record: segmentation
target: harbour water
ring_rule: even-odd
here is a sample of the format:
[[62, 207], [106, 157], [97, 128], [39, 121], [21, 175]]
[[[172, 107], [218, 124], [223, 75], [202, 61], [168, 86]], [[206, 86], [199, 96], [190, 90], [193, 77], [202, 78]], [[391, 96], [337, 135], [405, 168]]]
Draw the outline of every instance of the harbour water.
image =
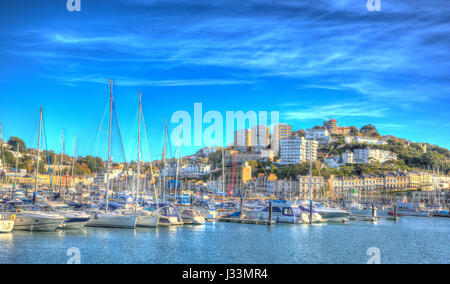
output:
[[202, 226], [190, 226], [167, 228], [127, 230], [117, 229], [87, 228], [81, 231], [31, 232], [14, 231], [13, 233], [0, 235], [0, 263], [67, 263], [71, 255], [69, 248], [75, 248], [79, 253], [81, 263], [168, 263], [185, 264], [208, 263], [216, 264], [241, 263], [269, 264], [300, 263], [367, 263], [372, 256], [367, 254], [370, 248], [379, 249], [381, 263], [450, 263], [450, 218], [412, 218], [402, 218], [397, 222], [382, 220], [375, 224], [368, 222], [349, 222], [345, 224], [297, 225], [281, 225], [269, 226], [226, 223], [208, 223]]

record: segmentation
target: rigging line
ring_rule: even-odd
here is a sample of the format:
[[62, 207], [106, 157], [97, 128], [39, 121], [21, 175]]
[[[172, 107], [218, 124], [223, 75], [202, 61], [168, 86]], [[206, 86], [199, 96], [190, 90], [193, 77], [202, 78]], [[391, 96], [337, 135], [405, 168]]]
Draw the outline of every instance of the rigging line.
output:
[[154, 173], [153, 170], [153, 164], [151, 158], [149, 143], [145, 121], [145, 118], [143, 112], [142, 113], [142, 118], [144, 130], [146, 140], [147, 144], [148, 157], [149, 159], [151, 174], [153, 178]]
[[[45, 125], [44, 115], [42, 115], [42, 122], [44, 138], [45, 145], [46, 149], [46, 153], [49, 170], [49, 172], [51, 191], [52, 201], [54, 201], [54, 194], [52, 177], [51, 170], [51, 166], [49, 154], [47, 140], [47, 135]], [[39, 157], [36, 158], [39, 159]], [[36, 170], [39, 171], [39, 169]]]
[[120, 128], [119, 120], [118, 119], [117, 112], [115, 104], [115, 100], [113, 98], [113, 107], [117, 124], [119, 135], [119, 136], [121, 143], [122, 151], [123, 153], [126, 170], [127, 178], [129, 182], [131, 182], [130, 177], [128, 171], [128, 165], [127, 161], [124, 147], [121, 133]]
[[[147, 129], [146, 127], [144, 114], [142, 111], [142, 118], [144, 130], [146, 140], [148, 155], [150, 166], [151, 178], [150, 183], [154, 177], [153, 163], [152, 163], [150, 151], [148, 135], [147, 134]], [[154, 195], [154, 197], [157, 204], [158, 196], [155, 186], [156, 184], [156, 178], [155, 181], [153, 185]]]
[[[134, 140], [132, 139], [134, 135], [134, 129], [138, 128], [136, 127], [137, 125], [139, 112], [136, 112], [135, 118], [131, 128], [128, 128], [128, 129], [124, 137], [125, 138], [124, 141], [125, 141], [124, 145], [128, 146], [125, 148], [130, 149], [130, 141]], [[134, 156], [134, 149], [133, 152], [131, 152], [131, 156]], [[134, 147], [134, 143], [133, 146]], [[130, 151], [129, 152], [130, 154]]]
[[98, 128], [96, 139], [95, 139], [92, 151], [93, 153], [95, 149], [95, 157], [99, 156], [98, 155], [99, 145], [100, 144], [99, 137], [102, 130], [103, 125], [107, 115], [108, 111], [109, 103], [109, 99], [108, 101], [106, 104], [106, 105], [103, 117], [102, 118], [100, 124]]
[[173, 160], [174, 156], [171, 145], [171, 140], [169, 135], [169, 131], [167, 128], [167, 131], [165, 135], [167, 136], [167, 140], [169, 148], [171, 155], [171, 164], [173, 163], [172, 158]]

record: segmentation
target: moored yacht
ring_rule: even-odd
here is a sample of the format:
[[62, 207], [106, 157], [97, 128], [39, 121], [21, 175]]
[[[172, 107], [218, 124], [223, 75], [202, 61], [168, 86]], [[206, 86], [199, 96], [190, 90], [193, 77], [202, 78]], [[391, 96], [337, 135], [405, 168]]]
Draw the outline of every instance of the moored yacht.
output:
[[123, 214], [116, 212], [93, 212], [90, 219], [86, 226], [91, 227], [98, 227], [115, 228], [134, 229], [136, 226], [137, 216], [134, 214]]
[[345, 209], [348, 210], [358, 211], [363, 210], [363, 206], [361, 204], [353, 202], [354, 203], [347, 204], [345, 205]]
[[195, 205], [196, 207], [204, 217], [205, 219], [209, 221], [213, 221], [218, 217], [218, 213], [215, 206], [212, 202], [206, 201], [199, 201], [195, 203]]
[[[278, 200], [274, 200], [272, 203], [272, 219], [280, 223], [306, 223], [309, 219], [308, 215], [302, 212], [302, 211], [298, 206], [294, 205], [287, 201]], [[247, 210], [244, 212], [246, 216], [255, 219], [261, 219], [268, 220], [269, 218], [270, 205], [261, 210]]]
[[73, 211], [69, 206], [63, 203], [51, 202], [46, 203], [37, 205], [42, 211], [57, 214], [62, 216], [66, 219], [62, 222], [61, 227], [63, 229], [80, 229], [84, 228], [89, 221], [91, 217], [88, 213]]
[[185, 224], [200, 225], [205, 224], [206, 220], [205, 219], [197, 210], [191, 209], [185, 209], [183, 210], [182, 211], [181, 216], [184, 223]]
[[184, 224], [182, 220], [175, 207], [172, 205], [164, 203], [160, 203], [162, 204], [153, 204], [148, 208], [145, 210], [155, 211], [153, 212], [159, 213], [160, 218], [159, 221], [159, 226], [179, 226]]
[[[424, 217], [428, 217], [430, 216], [430, 212], [420, 205], [416, 205], [411, 203], [399, 203], [401, 202], [397, 203], [397, 216], [407, 216]], [[393, 210], [388, 213], [390, 215], [394, 215], [394, 211]]]
[[[324, 222], [345, 222], [350, 214], [350, 213], [344, 210], [337, 208], [328, 207], [323, 204], [319, 203], [314, 203], [313, 206], [313, 212], [319, 214], [321, 217], [321, 221]], [[303, 202], [300, 207], [303, 211], [309, 212], [309, 202]]]
[[65, 219], [64, 217], [58, 214], [40, 212], [38, 208], [32, 205], [27, 205], [19, 201], [14, 202], [10, 202], [6, 204], [5, 209], [10, 212], [15, 212], [16, 218], [15, 216], [14, 230], [41, 231], [54, 231], [61, 226]]

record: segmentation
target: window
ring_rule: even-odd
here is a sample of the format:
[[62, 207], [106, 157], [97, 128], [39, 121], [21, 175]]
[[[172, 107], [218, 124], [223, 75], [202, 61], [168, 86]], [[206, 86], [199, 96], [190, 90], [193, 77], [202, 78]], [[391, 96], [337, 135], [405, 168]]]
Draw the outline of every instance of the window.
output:
[[284, 208], [283, 211], [283, 215], [288, 216], [293, 216], [292, 211], [292, 209], [290, 208]]

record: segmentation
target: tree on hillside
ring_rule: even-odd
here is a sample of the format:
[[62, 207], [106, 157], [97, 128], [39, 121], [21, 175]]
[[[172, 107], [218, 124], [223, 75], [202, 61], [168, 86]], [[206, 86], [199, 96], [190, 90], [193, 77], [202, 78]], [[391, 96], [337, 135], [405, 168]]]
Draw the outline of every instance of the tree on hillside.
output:
[[360, 131], [361, 133], [366, 136], [373, 137], [379, 137], [380, 135], [377, 130], [375, 126], [371, 124], [369, 124], [364, 126], [360, 129]]
[[208, 155], [208, 159], [209, 163], [213, 164], [213, 165], [217, 166], [222, 163], [222, 151], [220, 150], [217, 151], [212, 153]]
[[351, 126], [350, 129], [350, 134], [356, 136], [362, 135], [361, 134], [357, 127], [353, 126]]
[[305, 130], [297, 130], [299, 131], [294, 131], [292, 134], [292, 136], [299, 137], [305, 137], [306, 135]]
[[12, 148], [15, 151], [19, 151], [23, 153], [27, 150], [25, 142], [21, 139], [17, 137], [11, 137], [8, 141], [8, 143]]

